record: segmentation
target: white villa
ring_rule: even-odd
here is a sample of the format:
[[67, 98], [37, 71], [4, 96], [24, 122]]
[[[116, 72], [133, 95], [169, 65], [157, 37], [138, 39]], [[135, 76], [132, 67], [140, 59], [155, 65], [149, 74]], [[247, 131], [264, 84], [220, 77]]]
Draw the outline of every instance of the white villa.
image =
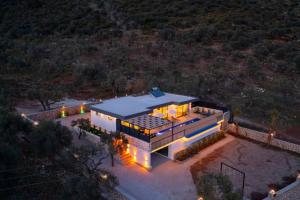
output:
[[91, 113], [91, 125], [104, 131], [113, 132], [119, 131], [125, 135], [129, 142], [127, 151], [131, 156], [135, 162], [147, 168], [151, 169], [151, 154], [157, 151], [164, 149], [169, 159], [174, 159], [174, 155], [179, 151], [184, 149], [195, 142], [200, 140], [217, 132], [226, 127], [229, 116], [229, 112], [203, 106], [195, 105], [198, 99], [194, 97], [180, 95], [163, 92], [157, 88], [153, 88], [147, 95], [135, 95], [105, 100], [100, 103], [90, 107]]

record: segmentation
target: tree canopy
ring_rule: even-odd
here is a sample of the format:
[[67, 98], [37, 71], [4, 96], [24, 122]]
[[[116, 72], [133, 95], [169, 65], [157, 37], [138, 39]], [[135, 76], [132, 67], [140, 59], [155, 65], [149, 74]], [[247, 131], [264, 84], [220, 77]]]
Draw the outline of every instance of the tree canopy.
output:
[[103, 145], [95, 145], [83, 146], [79, 148], [72, 145], [72, 136], [69, 129], [53, 121], [42, 121], [37, 125], [33, 125], [22, 117], [10, 111], [0, 112], [0, 199], [67, 199], [108, 199], [115, 186], [118, 184], [117, 178], [110, 172], [101, 168], [101, 165], [108, 155]]

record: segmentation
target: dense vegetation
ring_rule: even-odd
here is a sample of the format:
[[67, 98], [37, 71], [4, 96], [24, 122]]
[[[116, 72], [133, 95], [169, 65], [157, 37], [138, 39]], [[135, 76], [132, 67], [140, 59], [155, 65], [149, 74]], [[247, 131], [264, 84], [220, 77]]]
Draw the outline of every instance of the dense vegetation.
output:
[[128, 93], [145, 91], [153, 86], [159, 86], [164, 90], [198, 96], [207, 101], [212, 101], [242, 109], [242, 115], [264, 123], [269, 123], [270, 115], [274, 110], [280, 111], [280, 125], [299, 123], [300, 52], [299, 48], [300, 30], [300, 6], [297, 0], [210, 0], [167, 1], [163, 0], [152, 1], [146, 0], [80, 0], [71, 1], [63, 0], [31, 0], [27, 1], [15, 0], [5, 0], [0, 2], [0, 63], [1, 67], [0, 86], [16, 98], [24, 97], [36, 99], [46, 104], [63, 96], [68, 95], [75, 97], [94, 97], [101, 98]]
[[208, 137], [207, 137], [202, 140], [195, 142], [185, 149], [180, 151], [175, 154], [175, 159], [179, 161], [182, 161], [198, 153], [205, 148], [217, 142], [225, 137], [225, 133], [224, 132], [220, 132]]
[[0, 98], [0, 164], [0, 199], [83, 199], [109, 199], [114, 187], [117, 183], [117, 179], [109, 172], [100, 168], [102, 161], [108, 156], [103, 146], [94, 145], [84, 146], [77, 148], [71, 145], [72, 137], [69, 129], [51, 121], [45, 121], [35, 126], [9, 110], [3, 98]]
[[229, 177], [221, 174], [204, 174], [197, 179], [196, 183], [195, 183], [198, 195], [208, 200], [239, 200], [243, 199], [241, 193], [241, 191], [235, 191]]

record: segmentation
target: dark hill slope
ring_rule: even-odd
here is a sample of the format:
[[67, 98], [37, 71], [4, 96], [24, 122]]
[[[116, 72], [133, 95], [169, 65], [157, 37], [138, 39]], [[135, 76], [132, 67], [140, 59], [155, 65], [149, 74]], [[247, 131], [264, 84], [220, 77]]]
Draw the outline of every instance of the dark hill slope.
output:
[[89, 97], [101, 98], [146, 90], [154, 85], [160, 86], [164, 90], [198, 96], [206, 100], [240, 108], [244, 116], [268, 124], [272, 111], [277, 110], [280, 114], [280, 125], [289, 125], [299, 123], [300, 97], [300, 49], [300, 8], [299, 1], [293, 0], [178, 0], [171, 1], [163, 0], [45, 0], [1, 0], [0, 5], [0, 89], [7, 90], [16, 98], [32, 97], [32, 87], [41, 89], [40, 94], [48, 97], [58, 93], [82, 98]]

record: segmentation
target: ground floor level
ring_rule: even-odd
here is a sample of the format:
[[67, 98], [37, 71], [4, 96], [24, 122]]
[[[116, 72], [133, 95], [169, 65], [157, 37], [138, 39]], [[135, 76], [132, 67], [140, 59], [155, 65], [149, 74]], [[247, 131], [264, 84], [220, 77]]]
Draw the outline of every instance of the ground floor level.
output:
[[[245, 196], [250, 197], [252, 192], [267, 193], [269, 189], [268, 185], [272, 183], [282, 183], [284, 178], [295, 174], [300, 168], [300, 156], [295, 154], [268, 147], [265, 145], [234, 137], [230, 135], [226, 135], [226, 137], [218, 142], [204, 149], [192, 157], [182, 162], [175, 162], [166, 157], [166, 150], [157, 151], [151, 154], [151, 161], [152, 170], [148, 170], [135, 164], [128, 165], [124, 165], [119, 162], [115, 162], [115, 167], [111, 167], [111, 163], [109, 159], [103, 163], [102, 167], [112, 171], [118, 178], [119, 182], [119, 186], [123, 191], [136, 199], [150, 200], [154, 199], [158, 200], [173, 199], [184, 200], [197, 199], [196, 189], [191, 172], [191, 168], [197, 168], [197, 173], [199, 176], [204, 173], [219, 173], [221, 161], [228, 164], [244, 172], [246, 176], [245, 181]], [[76, 145], [82, 144], [89, 145], [89, 141], [83, 138], [79, 141], [76, 132], [72, 141]], [[65, 118], [60, 121], [63, 124], [69, 127], [71, 122], [75, 117], [73, 119]], [[232, 179], [235, 186], [240, 187], [240, 180]]]
[[231, 142], [235, 139], [229, 135], [224, 139], [203, 150], [193, 157], [183, 162], [175, 162], [164, 156], [159, 152], [151, 153], [152, 166], [152, 170], [150, 171], [142, 167], [138, 167], [134, 164], [125, 166], [117, 163], [115, 167], [111, 168], [108, 161], [106, 165], [118, 178], [120, 183], [120, 187], [132, 197], [136, 199], [151, 200], [155, 199], [158, 200], [190, 200], [197, 199], [197, 193], [190, 171], [190, 166], [198, 160], [204, 157], [215, 150]]
[[176, 153], [185, 149], [197, 142], [198, 142], [215, 134], [219, 133], [222, 130], [220, 129], [221, 125], [217, 125], [209, 128], [210, 129], [201, 130], [196, 134], [191, 137], [183, 137], [173, 141], [167, 144], [154, 149], [151, 148], [151, 144], [137, 139], [125, 134], [127, 136], [129, 143], [127, 148], [127, 152], [132, 158], [134, 162], [147, 169], [153, 169], [153, 155], [157, 154], [157, 153], [171, 160], [176, 160]]

